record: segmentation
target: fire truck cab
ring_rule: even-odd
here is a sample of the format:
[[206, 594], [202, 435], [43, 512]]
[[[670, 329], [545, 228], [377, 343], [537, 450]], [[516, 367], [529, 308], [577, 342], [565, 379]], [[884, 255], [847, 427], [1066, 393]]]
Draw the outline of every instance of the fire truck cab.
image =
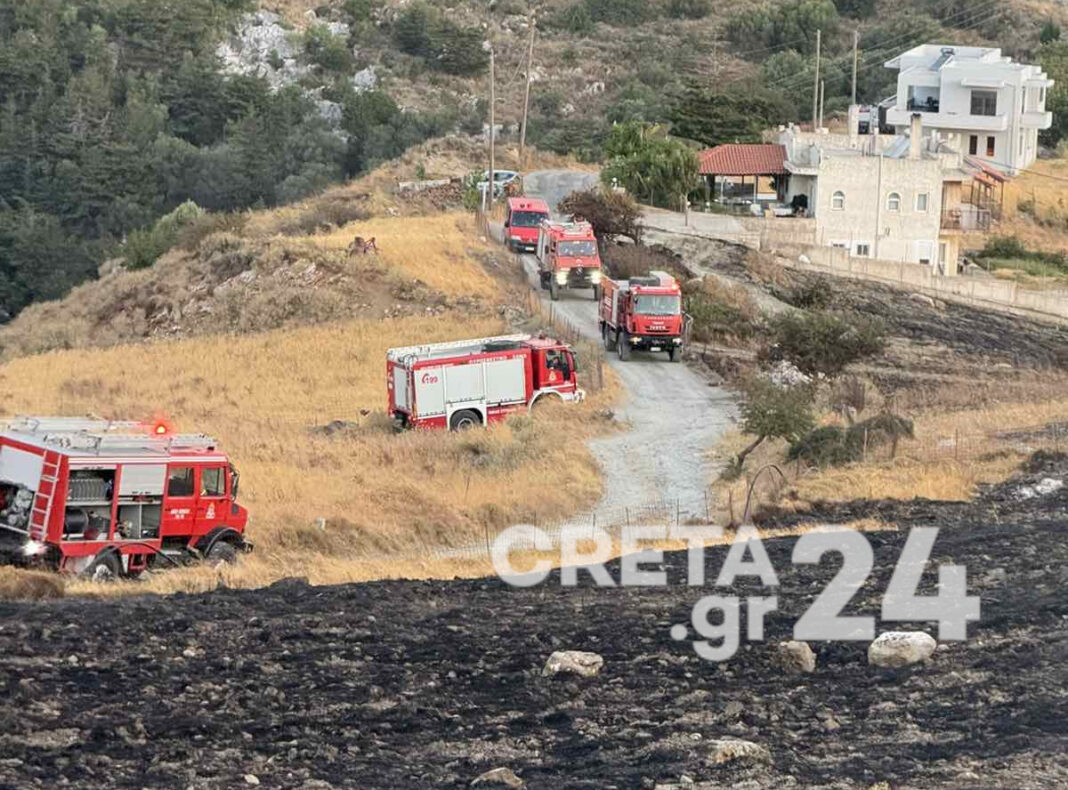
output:
[[505, 245], [511, 250], [533, 252], [537, 245], [539, 228], [542, 222], [549, 219], [550, 215], [548, 205], [542, 199], [523, 197], [508, 198], [504, 226]]
[[540, 225], [536, 251], [541, 287], [549, 290], [552, 301], [558, 300], [560, 289], [592, 288], [594, 301], [599, 300], [599, 288], [602, 277], [602, 267], [596, 239], [591, 224], [584, 221], [564, 223], [545, 220]]
[[665, 351], [672, 362], [681, 361], [683, 348], [684, 320], [681, 309], [681, 289], [674, 277], [663, 271], [654, 271], [644, 276], [621, 280], [604, 279], [599, 308], [599, 323], [606, 351], [616, 350], [621, 361], [629, 359], [632, 350]]
[[518, 334], [390, 349], [387, 353], [386, 380], [389, 413], [397, 428], [444, 428], [459, 430], [504, 420], [510, 415], [528, 410], [550, 398], [572, 403], [582, 401], [586, 394], [577, 386], [577, 367], [574, 353], [568, 345], [547, 337]]
[[161, 424], [59, 418], [17, 418], [0, 430], [0, 558], [21, 565], [41, 565], [65, 572], [82, 573], [98, 579], [137, 575], [150, 566], [180, 565], [197, 558], [215, 562], [235, 562], [238, 552], [252, 550], [244, 535], [249, 513], [236, 503], [239, 475], [214, 439], [200, 434], [177, 435]]

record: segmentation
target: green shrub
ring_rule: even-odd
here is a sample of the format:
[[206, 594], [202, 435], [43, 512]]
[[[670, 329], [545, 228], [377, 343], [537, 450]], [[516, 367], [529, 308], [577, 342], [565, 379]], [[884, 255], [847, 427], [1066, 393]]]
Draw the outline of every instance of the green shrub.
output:
[[833, 290], [830, 282], [826, 277], [819, 276], [811, 279], [807, 279], [789, 289], [774, 289], [774, 295], [779, 299], [794, 307], [805, 310], [823, 310], [829, 307], [833, 299]]
[[305, 55], [310, 62], [327, 71], [343, 73], [348, 72], [352, 67], [353, 63], [352, 54], [345, 38], [333, 35], [324, 25], [313, 25], [305, 32], [303, 43]]
[[761, 361], [770, 362], [786, 359], [807, 375], [822, 375], [833, 378], [839, 375], [847, 365], [881, 352], [885, 345], [885, 331], [881, 321], [854, 313], [836, 315], [828, 312], [791, 312], [776, 315], [769, 323], [770, 342], [760, 353]]
[[594, 20], [587, 5], [582, 2], [577, 2], [562, 9], [549, 17], [546, 21], [545, 26], [550, 29], [567, 33], [580, 38], [590, 36], [594, 30]]
[[711, 0], [670, 0], [668, 7], [668, 15], [677, 19], [701, 19], [707, 16], [711, 9]]
[[483, 73], [488, 63], [488, 54], [483, 47], [483, 32], [478, 28], [463, 28], [445, 17], [442, 12], [423, 3], [416, 3], [402, 11], [394, 24], [393, 34], [399, 48], [406, 53], [423, 59], [431, 68], [451, 74], [469, 76]]
[[866, 452], [870, 452], [875, 448], [890, 445], [893, 449], [891, 454], [896, 454], [896, 444], [903, 438], [911, 438], [915, 435], [911, 420], [890, 414], [883, 414], [845, 428], [834, 426], [823, 426], [813, 430], [792, 443], [787, 453], [787, 460], [799, 459], [822, 466], [842, 466], [863, 460]]
[[178, 243], [180, 233], [183, 228], [201, 217], [203, 212], [193, 201], [187, 201], [160, 218], [150, 230], [141, 229], [130, 232], [122, 252], [130, 269], [146, 268], [153, 265], [162, 254]]

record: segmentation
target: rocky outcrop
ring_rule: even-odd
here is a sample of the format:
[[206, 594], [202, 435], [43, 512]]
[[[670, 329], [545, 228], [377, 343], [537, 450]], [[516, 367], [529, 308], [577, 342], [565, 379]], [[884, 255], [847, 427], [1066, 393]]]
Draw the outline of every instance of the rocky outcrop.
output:
[[557, 651], [551, 654], [543, 670], [543, 676], [554, 676], [560, 674], [571, 674], [583, 677], [593, 677], [597, 675], [604, 663], [604, 659], [597, 653], [578, 651]]
[[868, 660], [871, 665], [887, 668], [896, 668], [926, 660], [933, 654], [937, 646], [936, 639], [923, 632], [885, 632], [869, 645]]

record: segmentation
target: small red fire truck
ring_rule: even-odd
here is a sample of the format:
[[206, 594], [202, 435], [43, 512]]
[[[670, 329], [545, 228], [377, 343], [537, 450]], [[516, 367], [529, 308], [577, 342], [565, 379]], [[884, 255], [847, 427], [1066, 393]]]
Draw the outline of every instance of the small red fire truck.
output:
[[67, 572], [82, 573], [98, 579], [137, 575], [148, 567], [178, 565], [200, 557], [212, 562], [234, 562], [238, 552], [252, 550], [244, 538], [248, 512], [236, 502], [239, 475], [213, 439], [201, 434], [173, 435], [167, 425], [80, 419], [23, 417], [11, 421], [0, 429], [0, 557], [15, 564], [40, 565]]
[[514, 197], [507, 200], [507, 211], [504, 222], [504, 233], [506, 246], [513, 251], [535, 251], [537, 244], [539, 227], [544, 220], [548, 220], [550, 216], [548, 205], [542, 199], [523, 197]]
[[548, 289], [552, 300], [557, 300], [561, 288], [593, 288], [593, 299], [598, 300], [602, 273], [602, 267], [595, 236], [591, 225], [585, 221], [565, 223], [546, 221], [540, 225], [536, 250], [541, 286]]
[[389, 413], [398, 428], [447, 428], [457, 430], [503, 420], [511, 414], [529, 409], [550, 397], [573, 403], [583, 400], [586, 393], [577, 386], [575, 356], [570, 346], [549, 338], [519, 334], [391, 349], [387, 353], [386, 379]]
[[682, 356], [684, 321], [681, 312], [681, 290], [676, 280], [665, 272], [656, 271], [644, 276], [618, 281], [605, 279], [602, 284], [602, 297], [599, 307], [599, 323], [606, 350], [617, 350], [620, 360], [627, 361], [632, 349], [655, 351], [666, 351], [671, 361], [680, 361]]

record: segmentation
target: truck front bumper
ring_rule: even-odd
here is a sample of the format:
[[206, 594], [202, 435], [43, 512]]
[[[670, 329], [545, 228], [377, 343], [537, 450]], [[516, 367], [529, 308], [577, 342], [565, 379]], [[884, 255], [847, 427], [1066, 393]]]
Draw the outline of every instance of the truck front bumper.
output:
[[632, 335], [629, 339], [631, 347], [639, 350], [660, 351], [666, 351], [672, 348], [681, 348], [682, 344], [682, 336], [656, 335]]
[[602, 278], [602, 273], [600, 269], [585, 269], [576, 268], [572, 269], [560, 270], [556, 273], [557, 282], [559, 285], [574, 289], [593, 288], [600, 285]]

